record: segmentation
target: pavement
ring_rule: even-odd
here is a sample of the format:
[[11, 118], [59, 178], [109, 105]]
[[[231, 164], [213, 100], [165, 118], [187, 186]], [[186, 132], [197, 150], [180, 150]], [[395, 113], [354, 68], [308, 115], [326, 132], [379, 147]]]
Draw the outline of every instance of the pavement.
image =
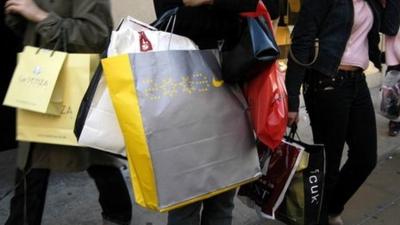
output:
[[[377, 113], [379, 164], [366, 182], [347, 204], [343, 216], [346, 225], [400, 225], [400, 137], [387, 137], [387, 120]], [[101, 225], [101, 209], [97, 200], [98, 194], [93, 181], [84, 171], [80, 173], [52, 173], [50, 179], [42, 225]], [[0, 152], [0, 197], [13, 187], [13, 182], [15, 169], [16, 151]], [[279, 222], [260, 218], [255, 211], [246, 207], [238, 199], [235, 206], [233, 225], [283, 225]], [[132, 225], [166, 225], [166, 214], [151, 212], [134, 204]], [[311, 141], [311, 133], [304, 107], [301, 112], [300, 135], [303, 141]], [[371, 92], [376, 109], [378, 109], [379, 99], [379, 85], [381, 76], [371, 76], [369, 82], [371, 86]], [[7, 196], [0, 204], [0, 225], [5, 223], [9, 210], [9, 203], [11, 196]], [[127, 169], [122, 171], [130, 188], [130, 181]], [[22, 147], [27, 147], [23, 143]]]

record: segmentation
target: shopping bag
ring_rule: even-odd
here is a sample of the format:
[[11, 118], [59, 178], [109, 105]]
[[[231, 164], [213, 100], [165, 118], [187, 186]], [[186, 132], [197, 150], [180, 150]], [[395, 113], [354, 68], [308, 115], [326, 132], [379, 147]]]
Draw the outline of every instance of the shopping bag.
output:
[[260, 174], [254, 137], [247, 118], [245, 101], [239, 90], [226, 85], [222, 82], [220, 67], [214, 50], [180, 50], [178, 51], [169, 51], [138, 53], [113, 57], [102, 60], [105, 75], [114, 107], [124, 136], [136, 201], [140, 206], [163, 212], [202, 200], [256, 179]]
[[57, 81], [67, 55], [68, 53], [64, 52], [35, 48], [37, 47], [26, 46], [23, 51], [18, 57], [18, 62], [5, 98], [3, 104], [7, 106], [48, 114], [59, 115], [62, 109], [62, 99], [63, 97], [59, 87], [60, 84]]
[[293, 140], [293, 142], [304, 147], [303, 162], [303, 166], [299, 166], [290, 184], [283, 201], [276, 214], [277, 219], [282, 221], [287, 224], [292, 225], [314, 225], [319, 224], [322, 204], [325, 180], [325, 151], [323, 145], [316, 144], [312, 145]]
[[389, 119], [393, 120], [397, 119], [400, 115], [400, 71], [394, 70], [390, 70], [392, 71], [387, 72], [385, 77], [384, 77], [380, 95], [381, 97], [380, 111], [382, 115]]
[[83, 96], [87, 88], [93, 73], [99, 62], [99, 56], [96, 54], [68, 54], [63, 68], [68, 68], [61, 71], [60, 76], [58, 80], [61, 93], [64, 96], [62, 100], [63, 104], [61, 114], [60, 116], [56, 116], [28, 111], [19, 109], [17, 113], [17, 140], [24, 141], [55, 144], [77, 146], [78, 144], [74, 135], [73, 130], [78, 109]]
[[304, 149], [303, 147], [284, 139], [278, 147], [274, 151], [270, 151], [268, 147], [260, 143], [261, 149], [259, 146], [259, 161], [262, 171], [262, 175], [260, 179], [256, 181], [243, 186], [239, 190], [238, 194], [240, 199], [248, 206], [257, 210], [262, 217], [269, 219], [275, 219], [275, 214], [279, 206], [283, 201], [287, 189], [300, 163]]
[[[81, 104], [75, 127], [75, 133], [80, 144], [115, 154], [125, 156], [125, 145], [115, 112], [111, 102], [107, 85], [103, 76], [104, 75], [100, 64], [95, 75], [91, 82], [89, 87]], [[168, 48], [172, 50], [185, 49], [196, 49], [197, 47], [190, 39], [180, 36], [157, 30], [153, 27], [128, 16], [121, 23], [117, 31], [113, 31], [107, 53], [108, 56], [129, 53], [166, 50]]]
[[279, 49], [273, 33], [271, 19], [267, 10], [263, 3], [260, 0], [256, 12], [248, 13], [244, 13], [240, 14], [245, 18], [246, 22], [238, 42], [233, 45], [227, 40], [222, 49], [222, 72], [224, 81], [230, 83], [241, 83], [249, 81], [259, 75], [272, 63], [279, 57]]
[[287, 124], [288, 105], [287, 104], [287, 94], [284, 81], [284, 74], [279, 71], [276, 62], [263, 71], [261, 75], [248, 82], [244, 87], [244, 92], [249, 105], [251, 121], [258, 139], [272, 150], [274, 150], [281, 142], [286, 130]]

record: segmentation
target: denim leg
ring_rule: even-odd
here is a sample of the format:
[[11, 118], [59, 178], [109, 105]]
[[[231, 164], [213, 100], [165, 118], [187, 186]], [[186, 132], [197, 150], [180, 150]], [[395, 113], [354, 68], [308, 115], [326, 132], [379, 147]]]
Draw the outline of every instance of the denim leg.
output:
[[[341, 214], [345, 204], [358, 189], [368, 176], [376, 164], [376, 130], [375, 117], [371, 99], [364, 75], [360, 75], [356, 77], [344, 79], [332, 89], [319, 89], [315, 92], [309, 92], [305, 97], [307, 107], [313, 131], [314, 141], [325, 145], [327, 162], [326, 167], [326, 180], [321, 224], [327, 224], [327, 214]], [[343, 146], [345, 142], [349, 145], [348, 159], [344, 165], [340, 170], [340, 164], [343, 150]], [[315, 91], [312, 86], [310, 89]]]
[[237, 190], [230, 190], [232, 191], [225, 192], [221, 194], [208, 199], [204, 200], [203, 205], [203, 209], [201, 219], [201, 225], [232, 225], [232, 218], [233, 218], [232, 214], [234, 207], [234, 198]]
[[309, 114], [314, 140], [315, 143], [321, 143], [325, 145], [326, 159], [326, 168], [325, 185], [323, 197], [323, 201], [320, 224], [327, 224], [328, 220], [328, 201], [329, 203], [339, 177], [339, 172], [344, 145], [346, 140], [350, 109], [353, 96], [353, 83], [350, 81], [344, 81], [336, 86], [334, 89], [325, 90], [310, 86], [309, 92], [305, 94], [305, 100], [308, 114]]
[[200, 214], [202, 203], [203, 202], [197, 202], [192, 204], [170, 211], [168, 214], [168, 225], [199, 225], [200, 223]]
[[121, 172], [118, 168], [110, 166], [92, 166], [87, 169], [89, 174], [94, 180], [96, 185], [99, 192], [99, 201], [103, 211], [102, 214], [104, 218], [112, 222], [123, 225], [129, 225], [131, 220], [132, 214], [132, 205], [130, 196], [124, 179]]
[[[26, 175], [24, 181], [24, 172], [18, 169], [16, 176], [16, 183], [19, 183], [19, 185], [15, 191], [14, 195], [11, 200], [10, 207], [10, 214], [7, 221], [4, 225], [24, 225], [26, 221], [30, 225], [40, 225], [41, 223], [44, 208], [50, 170], [46, 169], [32, 169]], [[26, 219], [24, 212], [26, 208]]]
[[375, 167], [377, 160], [377, 139], [375, 114], [371, 98], [367, 84], [364, 77], [363, 77], [356, 81], [356, 94], [352, 104], [346, 141], [349, 147], [348, 154], [348, 158], [341, 170], [339, 176], [334, 192], [332, 193], [331, 200], [329, 203], [329, 214], [335, 215], [339, 214], [343, 211], [345, 203], [349, 200], [364, 182]]

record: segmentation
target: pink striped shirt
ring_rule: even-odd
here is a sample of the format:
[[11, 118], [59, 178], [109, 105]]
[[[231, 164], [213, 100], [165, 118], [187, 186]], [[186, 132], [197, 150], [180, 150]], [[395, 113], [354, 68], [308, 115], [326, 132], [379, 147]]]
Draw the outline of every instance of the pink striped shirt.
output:
[[399, 65], [400, 63], [400, 30], [396, 36], [386, 36], [385, 39], [385, 46], [386, 64], [389, 66]]
[[351, 35], [347, 43], [345, 51], [341, 61], [341, 65], [347, 65], [359, 67], [367, 70], [369, 63], [368, 34], [373, 24], [373, 14], [371, 9], [366, 0], [353, 0], [354, 10], [354, 21], [352, 29]]

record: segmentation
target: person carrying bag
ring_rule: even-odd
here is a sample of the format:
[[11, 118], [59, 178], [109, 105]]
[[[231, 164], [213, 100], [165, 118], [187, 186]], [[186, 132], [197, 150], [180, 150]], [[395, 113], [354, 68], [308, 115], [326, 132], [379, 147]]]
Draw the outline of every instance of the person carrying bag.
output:
[[[175, 26], [174, 33], [188, 37], [194, 41], [201, 49], [218, 49], [219, 43], [224, 39], [232, 39], [237, 41], [240, 37], [242, 20], [239, 14], [241, 12], [252, 12], [256, 10], [258, 0], [184, 0], [180, 1], [154, 0], [154, 4], [157, 16], [159, 17], [168, 10], [173, 8], [180, 7], [177, 13], [177, 17]], [[168, 225], [185, 225], [189, 224], [200, 225], [200, 219], [203, 225], [229, 225], [232, 223], [233, 199], [235, 195], [235, 190], [231, 190], [203, 201], [192, 204], [169, 212], [168, 219]]]
[[[292, 34], [292, 41], [285, 82], [287, 87], [289, 104], [288, 122], [289, 126], [298, 121], [300, 90], [303, 83], [303, 92], [306, 108], [310, 118], [314, 143], [324, 144], [326, 151], [326, 187], [324, 191], [321, 224], [338, 225], [344, 225], [341, 215], [345, 209], [346, 204], [362, 185], [376, 166], [377, 160], [377, 136], [375, 114], [364, 71], [368, 66], [371, 60], [377, 68], [381, 68], [381, 54], [379, 48], [380, 32], [391, 35], [397, 33], [400, 0], [387, 0], [384, 8], [380, 0], [327, 0], [315, 1], [305, 0], [302, 5], [299, 17]], [[341, 161], [345, 143], [348, 145], [348, 158], [341, 168]]]
[[[119, 167], [124, 163], [104, 153], [96, 152], [90, 149], [70, 146], [35, 143], [31, 143], [29, 149], [18, 149], [16, 181], [21, 184], [16, 189], [10, 205], [10, 214], [5, 225], [20, 225], [25, 224], [40, 225], [45, 204], [48, 182], [51, 171], [74, 172], [86, 170], [94, 180], [99, 191], [99, 201], [101, 205], [104, 223], [112, 223], [122, 225], [130, 224], [132, 209], [128, 190]], [[7, 25], [23, 38], [23, 44], [50, 49], [54, 49], [63, 32], [68, 36], [65, 49], [72, 53], [99, 53], [103, 51], [112, 29], [112, 22], [109, 1], [97, 0], [76, 0], [70, 1], [54, 0], [7, 0], [4, 9], [7, 14]], [[76, 82], [75, 85], [87, 86], [87, 84], [80, 84]]]

